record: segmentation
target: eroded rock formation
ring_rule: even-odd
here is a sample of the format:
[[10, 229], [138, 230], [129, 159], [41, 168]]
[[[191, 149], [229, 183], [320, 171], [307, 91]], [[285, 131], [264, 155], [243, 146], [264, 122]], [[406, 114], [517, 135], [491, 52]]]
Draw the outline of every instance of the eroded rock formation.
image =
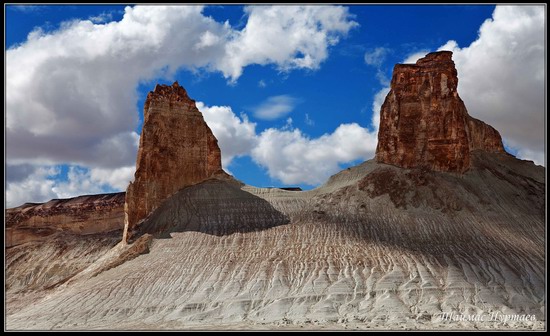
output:
[[468, 117], [468, 132], [469, 145], [470, 151], [479, 150], [488, 152], [501, 153], [505, 153], [501, 137], [499, 133], [496, 129], [480, 120], [476, 119], [472, 117]]
[[216, 175], [223, 175], [221, 163], [221, 153], [216, 139], [197, 108], [194, 101], [188, 95], [185, 89], [176, 82], [171, 86], [165, 85], [157, 85], [153, 91], [149, 92], [144, 107], [144, 118], [136, 164], [135, 181], [127, 188], [125, 209], [126, 213], [124, 239], [130, 238], [138, 223], [154, 210], [168, 197], [184, 187], [198, 183]]
[[18, 245], [32, 241], [42, 241], [57, 233], [66, 233], [78, 235], [85, 235], [110, 232], [123, 229], [124, 221], [124, 192], [110, 194], [88, 195], [65, 199], [56, 199], [43, 203], [28, 203], [18, 207], [6, 210], [6, 247]]
[[406, 168], [425, 167], [431, 170], [463, 173], [471, 167], [471, 153], [474, 149], [490, 152], [505, 152], [499, 132], [483, 122], [469, 116], [465, 106], [457, 91], [458, 80], [457, 73], [450, 50], [431, 53], [414, 64], [397, 64], [394, 68], [391, 84], [391, 88], [381, 108], [376, 158], [378, 162], [390, 164]]
[[[80, 196], [67, 199], [54, 199], [44, 203], [27, 203], [16, 208], [6, 209], [6, 224], [5, 233], [6, 291], [11, 298], [29, 295], [30, 302], [34, 302], [46, 294], [48, 289], [56, 287], [64, 283], [94, 262], [119, 242], [124, 224], [124, 210], [125, 192], [118, 193]], [[7, 311], [19, 305], [15, 302]]]

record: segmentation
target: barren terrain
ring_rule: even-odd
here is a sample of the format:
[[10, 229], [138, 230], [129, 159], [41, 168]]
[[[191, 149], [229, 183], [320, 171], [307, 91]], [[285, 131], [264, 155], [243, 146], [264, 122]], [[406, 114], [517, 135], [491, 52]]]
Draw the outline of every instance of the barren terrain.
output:
[[[211, 180], [182, 189], [146, 219], [142, 227], [154, 231], [154, 239], [137, 240], [132, 247], [121, 243], [112, 248], [112, 238], [91, 238], [74, 243], [70, 241], [29, 242], [7, 250], [7, 329], [413, 329], [543, 329], [545, 324], [544, 168], [503, 154], [473, 155], [473, 167], [463, 175], [399, 168], [369, 161], [335, 175], [324, 185], [314, 190], [301, 192], [256, 188], [218, 180]], [[443, 311], [464, 314], [535, 314], [536, 321], [521, 322], [483, 321], [443, 321], [440, 316]], [[64, 279], [57, 270], [80, 269], [72, 279]]]

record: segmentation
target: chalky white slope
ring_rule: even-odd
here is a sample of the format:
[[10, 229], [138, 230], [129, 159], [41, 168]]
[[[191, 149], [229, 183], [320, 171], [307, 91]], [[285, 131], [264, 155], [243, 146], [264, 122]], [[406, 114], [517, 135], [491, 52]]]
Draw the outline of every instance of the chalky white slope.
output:
[[[127, 247], [119, 245], [89, 267], [106, 270], [99, 273], [85, 270], [61, 287], [41, 291], [39, 295], [12, 294], [8, 306], [7, 329], [270, 329], [274, 328], [307, 329], [367, 329], [372, 328], [449, 329], [544, 329], [545, 290], [544, 251], [544, 168], [503, 154], [474, 153], [472, 168], [464, 175], [403, 169], [370, 161], [335, 175], [324, 185], [312, 191], [300, 192], [244, 187], [225, 181], [209, 181], [183, 189], [165, 202], [144, 224], [159, 230], [146, 253], [114, 267], [105, 267], [109, 258]], [[505, 314], [535, 314], [537, 322], [445, 322], [437, 315], [443, 312], [466, 314]], [[63, 269], [63, 251], [53, 260]], [[39, 260], [28, 260], [29, 268]]]

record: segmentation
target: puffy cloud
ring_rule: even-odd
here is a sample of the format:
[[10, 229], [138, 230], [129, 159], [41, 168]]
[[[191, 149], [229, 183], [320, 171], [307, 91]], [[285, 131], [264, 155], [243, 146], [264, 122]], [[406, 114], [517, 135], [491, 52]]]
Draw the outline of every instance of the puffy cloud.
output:
[[314, 185], [322, 183], [331, 175], [339, 171], [342, 164], [373, 158], [377, 142], [377, 124], [372, 131], [355, 123], [341, 125], [332, 133], [323, 135], [317, 138], [311, 138], [298, 129], [293, 128], [293, 120], [289, 117], [281, 128], [270, 128], [260, 133], [256, 133], [256, 124], [249, 121], [246, 115], [242, 113], [239, 118], [229, 106], [207, 106], [201, 102], [197, 102], [197, 107], [203, 114], [206, 121], [219, 141], [222, 152], [222, 164], [226, 170], [234, 157], [250, 155], [255, 162], [266, 169], [269, 176], [286, 184], [304, 184]]
[[266, 130], [260, 134], [258, 144], [252, 151], [252, 157], [255, 162], [267, 169], [270, 176], [279, 180], [286, 184], [294, 184], [303, 183], [314, 185], [322, 183], [331, 175], [340, 170], [340, 164], [354, 161], [360, 159], [364, 160], [372, 157], [376, 148], [376, 133], [371, 132], [355, 123], [340, 125], [333, 133], [324, 135], [318, 138], [311, 139], [298, 129], [288, 130], [283, 130], [271, 128]]
[[371, 131], [356, 124], [342, 124], [332, 133], [323, 135], [317, 138], [311, 138], [298, 129], [293, 128], [293, 120], [289, 117], [281, 128], [270, 128], [257, 135], [256, 130], [256, 124], [249, 121], [246, 115], [236, 116], [229, 106], [215, 106], [209, 107], [198, 101], [197, 106], [204, 116], [206, 121], [219, 141], [222, 153], [222, 164], [226, 170], [233, 158], [249, 154], [255, 162], [266, 169], [269, 176], [286, 184], [304, 184], [315, 185], [324, 182], [328, 177], [341, 169], [341, 164], [373, 158], [377, 142], [377, 126]]
[[240, 118], [232, 111], [231, 107], [225, 106], [213, 106], [209, 107], [201, 102], [197, 102], [197, 107], [203, 114], [205, 120], [218, 140], [222, 155], [222, 164], [225, 169], [229, 166], [233, 158], [248, 154], [256, 144], [256, 132], [255, 130], [256, 124], [249, 121], [246, 114], [241, 114]]
[[294, 108], [298, 101], [297, 99], [289, 95], [279, 95], [277, 96], [273, 96], [268, 98], [258, 106], [254, 108], [254, 116], [260, 119], [267, 120], [274, 120], [285, 116], [291, 112]]
[[243, 67], [249, 64], [275, 64], [282, 71], [300, 68], [315, 69], [328, 57], [328, 48], [338, 43], [340, 36], [345, 36], [351, 29], [358, 25], [352, 19], [347, 8], [338, 6], [262, 6], [248, 6], [245, 10], [248, 15], [248, 21], [243, 30], [235, 33], [233, 40], [227, 45], [226, 57], [218, 59], [216, 66], [228, 77], [235, 79], [241, 75]]
[[[98, 168], [94, 168], [90, 169], [88, 177], [96, 184], [103, 186], [103, 190], [113, 189], [120, 190], [125, 190], [128, 186], [129, 182], [134, 180], [135, 165], [120, 167], [112, 169]], [[70, 196], [76, 196], [74, 194]]]
[[460, 48], [455, 41], [448, 41], [440, 50], [451, 50], [459, 73], [459, 93], [471, 115], [490, 124], [500, 131], [507, 145], [516, 150], [518, 157], [533, 160], [539, 164], [544, 164], [544, 128], [545, 108], [544, 104], [545, 94], [544, 88], [545, 66], [545, 6], [512, 6], [504, 5], [495, 7], [492, 18], [485, 21], [479, 31], [478, 39], [466, 47]]
[[222, 153], [222, 163], [226, 171], [234, 158], [239, 156], [250, 155], [255, 162], [267, 170], [269, 176], [286, 184], [304, 184], [314, 185], [322, 183], [331, 175], [339, 171], [342, 164], [373, 158], [376, 147], [377, 127], [373, 132], [354, 123], [341, 125], [332, 133], [323, 135], [317, 138], [310, 138], [300, 130], [294, 128], [292, 118], [287, 118], [285, 125], [280, 128], [270, 128], [260, 133], [256, 133], [256, 124], [248, 120], [246, 114], [236, 115], [229, 106], [207, 106], [201, 102], [197, 102], [198, 109], [202, 112], [207, 123], [218, 140]]
[[[70, 166], [67, 175], [67, 180], [59, 181], [55, 181], [51, 189], [56, 194], [58, 198], [68, 198], [78, 195], [102, 193], [102, 189], [99, 184], [92, 181], [89, 170], [78, 166]], [[51, 179], [47, 182], [51, 183]]]
[[[192, 47], [199, 43], [205, 32], [227, 33], [227, 27], [201, 15], [201, 7], [127, 7], [122, 21], [105, 24], [94, 24], [89, 20], [74, 21], [64, 24], [61, 29], [52, 33], [32, 32], [25, 43], [6, 52], [7, 160], [23, 160], [93, 165], [99, 167], [123, 166], [135, 163], [136, 143], [132, 139], [137, 137], [133, 132], [137, 125], [138, 116], [135, 106], [137, 101], [136, 88], [138, 81], [162, 74], [161, 69], [172, 71], [182, 66], [198, 66], [205, 65], [200, 53], [194, 51]], [[173, 48], [174, 43], [181, 48]]]
[[[268, 6], [246, 7], [247, 23], [242, 30], [235, 29], [226, 22], [222, 23], [202, 14], [202, 6], [126, 6], [122, 20], [99, 24], [103, 20], [109, 20], [108, 15], [63, 23], [58, 30], [47, 33], [39, 29], [29, 33], [27, 41], [7, 49], [6, 56], [6, 150], [9, 176], [18, 175], [9, 171], [26, 164], [35, 167], [46, 167], [64, 164], [79, 166], [85, 170], [73, 170], [68, 178], [78, 181], [90, 180], [117, 189], [125, 188], [129, 170], [135, 163], [138, 136], [135, 130], [138, 124], [138, 113], [136, 109], [138, 83], [159, 77], [168, 78], [181, 68], [219, 72], [232, 81], [237, 80], [246, 66], [253, 64], [273, 64], [281, 71], [296, 69], [316, 69], [327, 57], [329, 48], [356, 25], [346, 8], [337, 6]], [[42, 201], [54, 195], [61, 196], [85, 190], [77, 186], [88, 186], [85, 182], [62, 185], [48, 177], [42, 168], [21, 177], [19, 184], [10, 183], [9, 202], [14, 203], [23, 187], [27, 188], [29, 198]], [[227, 126], [213, 125], [225, 152], [224, 161], [228, 165], [232, 158], [250, 150], [255, 125], [242, 118], [233, 119], [218, 106], [211, 109], [231, 122]], [[115, 172], [108, 179], [105, 172]]]

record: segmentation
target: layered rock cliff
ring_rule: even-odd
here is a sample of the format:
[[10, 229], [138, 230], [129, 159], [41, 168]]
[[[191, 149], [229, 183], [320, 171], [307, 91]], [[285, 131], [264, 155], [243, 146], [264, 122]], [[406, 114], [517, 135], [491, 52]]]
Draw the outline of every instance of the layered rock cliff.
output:
[[124, 204], [125, 194], [123, 192], [110, 194], [88, 195], [65, 199], [54, 199], [44, 203], [28, 203], [18, 207], [6, 210], [6, 248], [32, 241], [42, 241], [57, 233], [66, 233], [78, 235], [86, 235], [111, 232], [123, 229], [124, 221]]
[[65, 199], [54, 199], [44, 203], [28, 203], [15, 208], [7, 209], [5, 213], [6, 217], [5, 239], [6, 287], [8, 311], [17, 308], [19, 304], [28, 305], [19, 300], [24, 297], [33, 302], [47, 294], [49, 289], [59, 286], [92, 264], [120, 241], [124, 224], [124, 207], [125, 193], [88, 195]]
[[500, 134], [494, 128], [468, 115], [466, 108], [457, 91], [458, 81], [457, 71], [452, 60], [452, 52], [448, 51], [433, 52], [413, 64], [397, 64], [394, 68], [390, 90], [381, 108], [376, 158], [378, 162], [390, 164], [406, 168], [425, 167], [431, 170], [463, 173], [471, 167], [471, 152], [475, 150], [504, 153]]
[[126, 213], [124, 239], [130, 238], [138, 223], [153, 211], [167, 198], [184, 187], [198, 183], [216, 175], [223, 175], [221, 163], [221, 153], [216, 139], [197, 108], [194, 100], [189, 97], [185, 89], [176, 82], [171, 86], [158, 85], [148, 94], [144, 107], [144, 118], [136, 164], [135, 180], [127, 188], [125, 209]]

